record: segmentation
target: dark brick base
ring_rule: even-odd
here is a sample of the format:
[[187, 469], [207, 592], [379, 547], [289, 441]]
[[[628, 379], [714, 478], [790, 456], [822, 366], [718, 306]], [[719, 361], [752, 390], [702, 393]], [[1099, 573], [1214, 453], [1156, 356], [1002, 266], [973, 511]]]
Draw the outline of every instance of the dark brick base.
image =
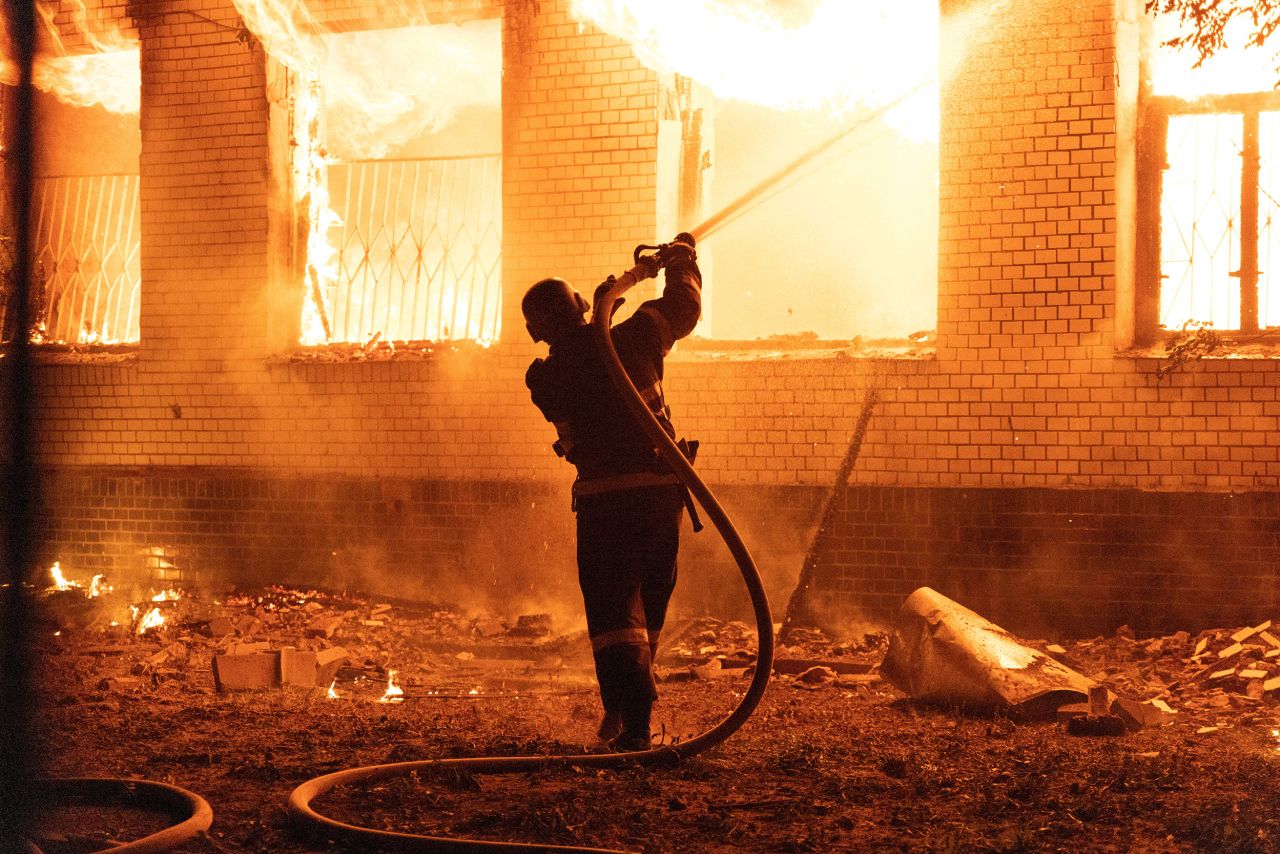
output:
[[1124, 623], [1143, 633], [1237, 625], [1280, 616], [1280, 494], [1237, 495], [1124, 491], [902, 489], [861, 487], [848, 490], [841, 502], [833, 534], [826, 545], [812, 603], [819, 614], [826, 606], [856, 603], [872, 614], [889, 617], [915, 586], [928, 585], [1010, 629], [1031, 633], [1064, 632], [1080, 635], [1107, 632]]
[[[67, 469], [45, 473], [40, 556], [45, 566], [58, 559], [77, 578], [105, 572], [109, 581], [159, 586], [177, 580], [190, 584], [303, 584], [497, 609], [501, 613], [543, 609], [574, 617], [581, 609], [575, 565], [574, 519], [565, 485], [504, 482], [418, 481], [337, 477], [302, 478], [202, 469]], [[749, 543], [780, 613], [795, 582], [823, 491], [813, 489], [769, 490], [738, 487], [717, 491]], [[713, 529], [694, 536], [686, 523], [673, 614], [714, 614], [749, 620], [750, 606], [737, 571]]]
[[[171, 581], [305, 584], [512, 610], [551, 609], [573, 614], [580, 605], [574, 566], [573, 518], [563, 484], [274, 477], [236, 471], [80, 469], [46, 472], [40, 558], [60, 561], [79, 576], [105, 572], [110, 580], [158, 585]], [[927, 584], [1012, 630], [1033, 634], [1095, 634], [1126, 623], [1142, 633], [1234, 625], [1280, 616], [1280, 496], [1152, 493], [1129, 491], [967, 490], [856, 487], [840, 497], [835, 523], [822, 542], [818, 572], [804, 604], [807, 618], [847, 632], [862, 620], [892, 618], [905, 595]], [[812, 488], [727, 487], [716, 490], [756, 557], [780, 619], [810, 543], [825, 491]], [[751, 614], [736, 569], [713, 530], [685, 535], [675, 610], [745, 619]]]
[[46, 475], [41, 556], [48, 562], [57, 559], [80, 574], [103, 572], [113, 581], [160, 583], [176, 575], [191, 583], [263, 584], [277, 582], [354, 589], [428, 600], [479, 604], [519, 597], [535, 600], [576, 590], [571, 572], [572, 530], [565, 500], [552, 487], [531, 484], [271, 477], [230, 470], [62, 470]]

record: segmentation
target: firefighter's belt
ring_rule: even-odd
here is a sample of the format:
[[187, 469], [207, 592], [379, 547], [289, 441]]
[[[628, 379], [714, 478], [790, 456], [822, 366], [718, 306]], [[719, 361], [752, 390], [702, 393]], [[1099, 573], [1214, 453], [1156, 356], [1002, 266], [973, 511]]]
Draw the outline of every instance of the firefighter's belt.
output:
[[679, 485], [681, 481], [673, 474], [663, 474], [647, 472], [638, 472], [586, 480], [576, 480], [573, 485], [572, 494], [575, 499], [585, 496], [643, 488], [674, 485]]
[[640, 472], [586, 480], [575, 480], [572, 489], [572, 508], [576, 513], [580, 497], [627, 490], [674, 485], [680, 487], [682, 502], [689, 515], [694, 533], [700, 532], [704, 527], [697, 511], [696, 506], [687, 488], [674, 474], [662, 474], [646, 472]]

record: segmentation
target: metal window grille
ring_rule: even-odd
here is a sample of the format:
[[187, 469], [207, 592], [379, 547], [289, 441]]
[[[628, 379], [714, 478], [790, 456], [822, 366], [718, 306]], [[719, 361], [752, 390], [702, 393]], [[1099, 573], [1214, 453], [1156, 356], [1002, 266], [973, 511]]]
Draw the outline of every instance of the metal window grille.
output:
[[1158, 250], [1158, 311], [1146, 316], [1161, 328], [1180, 328], [1190, 321], [1207, 321], [1217, 328], [1250, 332], [1280, 325], [1280, 271], [1273, 262], [1280, 262], [1280, 230], [1275, 223], [1280, 206], [1280, 92], [1209, 96], [1192, 101], [1163, 97], [1153, 99], [1153, 126], [1156, 130], [1159, 211]]
[[37, 177], [34, 187], [35, 261], [44, 284], [35, 313], [46, 341], [70, 343], [137, 342], [139, 338], [141, 272], [140, 254], [139, 175]]
[[1239, 328], [1239, 289], [1231, 287], [1230, 273], [1238, 264], [1242, 127], [1238, 116], [1214, 115], [1171, 116], [1168, 124], [1167, 163], [1161, 200], [1161, 269], [1163, 276], [1160, 312], [1161, 325], [1173, 329], [1190, 320], [1211, 321], [1216, 328]]
[[1258, 257], [1259, 277], [1259, 309], [1260, 321], [1263, 326], [1280, 326], [1280, 112], [1261, 113], [1259, 125], [1259, 147], [1261, 154], [1259, 173], [1259, 212], [1258, 217], [1259, 239]]
[[384, 340], [496, 340], [500, 325], [501, 158], [497, 154], [460, 158], [362, 161], [331, 165], [327, 175], [332, 207], [341, 218], [337, 278], [331, 293], [332, 340], [364, 343], [379, 335]]

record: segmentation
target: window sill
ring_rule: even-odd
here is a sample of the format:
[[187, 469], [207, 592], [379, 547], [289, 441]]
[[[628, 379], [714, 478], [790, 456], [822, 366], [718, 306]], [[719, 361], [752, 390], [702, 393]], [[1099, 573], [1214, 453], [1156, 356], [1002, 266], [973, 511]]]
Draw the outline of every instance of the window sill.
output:
[[37, 365], [68, 365], [73, 366], [84, 365], [101, 366], [120, 365], [125, 366], [137, 364], [140, 346], [138, 343], [125, 344], [96, 345], [80, 344], [31, 344], [32, 361]]
[[471, 341], [441, 342], [379, 342], [373, 346], [350, 343], [340, 343], [300, 347], [267, 359], [267, 364], [354, 364], [400, 362], [422, 362], [429, 361], [454, 353], [473, 355], [492, 351], [496, 345], [485, 346]]
[[675, 361], [765, 361], [780, 360], [877, 359], [930, 360], [936, 356], [936, 337], [932, 333], [918, 338], [901, 338], [834, 340], [824, 340], [809, 336], [776, 336], [765, 339], [745, 340], [724, 340], [700, 338], [686, 338], [677, 344], [670, 358]]
[[[1237, 340], [1224, 335], [1221, 347], [1210, 354], [1199, 356], [1197, 360], [1257, 360], [1280, 359], [1280, 338], [1270, 338], [1266, 341], [1251, 340], [1258, 336]], [[1154, 359], [1165, 360], [1170, 358], [1165, 341], [1160, 341], [1151, 345], [1130, 347], [1116, 352], [1116, 358], [1138, 360]]]

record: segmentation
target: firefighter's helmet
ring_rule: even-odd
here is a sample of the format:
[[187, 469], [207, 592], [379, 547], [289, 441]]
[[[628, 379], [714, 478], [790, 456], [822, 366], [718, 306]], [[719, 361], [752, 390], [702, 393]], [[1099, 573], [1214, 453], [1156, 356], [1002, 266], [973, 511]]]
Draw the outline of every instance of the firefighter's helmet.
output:
[[559, 278], [547, 278], [536, 283], [524, 295], [521, 306], [527, 330], [535, 342], [542, 341], [550, 342], [565, 332], [583, 325], [585, 321], [584, 316], [590, 307], [586, 299], [564, 280]]

